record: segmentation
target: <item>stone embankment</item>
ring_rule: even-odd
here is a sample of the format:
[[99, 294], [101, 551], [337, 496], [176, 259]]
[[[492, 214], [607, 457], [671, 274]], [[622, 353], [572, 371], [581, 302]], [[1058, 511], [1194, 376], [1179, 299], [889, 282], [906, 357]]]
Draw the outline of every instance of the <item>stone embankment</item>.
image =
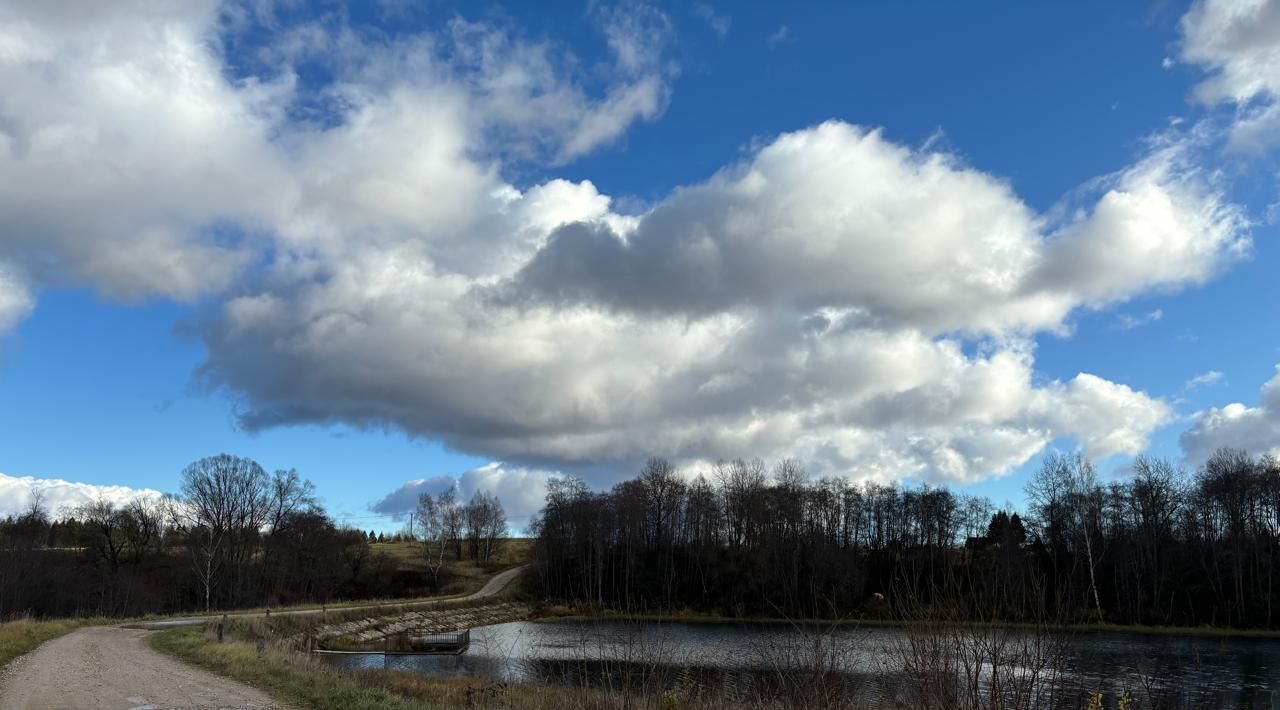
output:
[[531, 616], [532, 610], [527, 604], [504, 602], [466, 608], [446, 609], [428, 609], [387, 617], [373, 617], [322, 627], [311, 635], [316, 648], [331, 644], [354, 645], [372, 645], [381, 641], [386, 636], [404, 631], [427, 630], [457, 630], [524, 620]]

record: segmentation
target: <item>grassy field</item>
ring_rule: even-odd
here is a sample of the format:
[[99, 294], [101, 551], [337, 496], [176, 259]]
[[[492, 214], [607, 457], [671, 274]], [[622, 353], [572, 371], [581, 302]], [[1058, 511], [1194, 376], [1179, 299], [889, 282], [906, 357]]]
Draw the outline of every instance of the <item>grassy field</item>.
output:
[[335, 670], [303, 654], [268, 648], [260, 658], [252, 644], [240, 642], [215, 643], [200, 628], [186, 628], [154, 634], [149, 641], [153, 648], [220, 675], [244, 682], [296, 707], [317, 710], [346, 710], [405, 709], [456, 710], [479, 708], [519, 708], [523, 710], [556, 710], [691, 707], [669, 698], [645, 698], [529, 683], [501, 683], [459, 678], [436, 678], [416, 673], [375, 671], [351, 673]]
[[[398, 606], [467, 595], [477, 591], [497, 572], [528, 562], [533, 542], [530, 538], [512, 538], [500, 542], [492, 560], [487, 564], [478, 564], [468, 559], [457, 561], [451, 556], [447, 559], [449, 580], [438, 596], [333, 601], [327, 604], [313, 603], [279, 606], [246, 608], [231, 610], [215, 610], [212, 614], [232, 616], [265, 612], [302, 611], [353, 606], [379, 605]], [[398, 568], [426, 573], [426, 567], [421, 554], [421, 545], [411, 542], [373, 543], [369, 548], [376, 554], [383, 554], [395, 561]], [[208, 616], [202, 609], [162, 617], [148, 616], [141, 620], [178, 617], [203, 617]]]
[[0, 624], [0, 669], [19, 656], [33, 650], [44, 642], [65, 634], [83, 626], [98, 623], [105, 623], [105, 620], [83, 619], [65, 619], [42, 621], [27, 619], [18, 619]]
[[[449, 578], [442, 590], [442, 596], [453, 596], [469, 594], [479, 590], [495, 572], [528, 562], [533, 542], [530, 538], [511, 538], [500, 542], [490, 562], [485, 564], [480, 564], [469, 559], [455, 560], [452, 553], [447, 560], [447, 574]], [[374, 554], [381, 553], [396, 561], [399, 568], [420, 571], [426, 575], [426, 566], [422, 554], [422, 546], [412, 542], [376, 543], [369, 547]]]

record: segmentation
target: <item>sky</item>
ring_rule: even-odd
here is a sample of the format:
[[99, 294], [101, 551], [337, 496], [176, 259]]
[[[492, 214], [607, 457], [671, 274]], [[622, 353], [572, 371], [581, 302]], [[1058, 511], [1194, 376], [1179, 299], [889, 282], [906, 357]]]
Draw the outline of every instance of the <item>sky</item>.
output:
[[572, 474], [604, 489], [661, 455], [692, 477], [729, 458], [798, 459], [810, 475], [945, 486], [1020, 507], [1026, 478], [1046, 451], [1081, 451], [1108, 477], [1124, 477], [1135, 455], [1167, 456], [1192, 470], [1221, 445], [1280, 455], [1280, 338], [1275, 331], [1280, 110], [1280, 3], [1254, 0], [1130, 3], [735, 3], [75, 2], [0, 2], [0, 516], [23, 508], [37, 489], [54, 508], [177, 490], [184, 465], [224, 451], [309, 477], [339, 523], [393, 531], [422, 491], [496, 492], [519, 529], [537, 509], [549, 477]]

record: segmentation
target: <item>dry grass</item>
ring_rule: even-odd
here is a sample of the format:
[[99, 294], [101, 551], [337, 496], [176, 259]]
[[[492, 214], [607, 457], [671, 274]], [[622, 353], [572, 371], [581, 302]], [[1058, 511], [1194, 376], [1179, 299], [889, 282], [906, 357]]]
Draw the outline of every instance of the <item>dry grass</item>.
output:
[[21, 618], [0, 624], [0, 667], [4, 667], [17, 657], [29, 652], [45, 642], [63, 635], [83, 626], [108, 622], [101, 619], [75, 619], [35, 620], [28, 618]]
[[[511, 538], [499, 542], [492, 558], [488, 563], [479, 563], [469, 559], [455, 560], [450, 558], [447, 564], [448, 581], [441, 591], [441, 596], [459, 596], [477, 592], [494, 573], [529, 561], [533, 540], [529, 538]], [[417, 570], [426, 573], [426, 568], [419, 543], [410, 542], [376, 543], [370, 546], [373, 553], [385, 555], [395, 561], [400, 569]]]

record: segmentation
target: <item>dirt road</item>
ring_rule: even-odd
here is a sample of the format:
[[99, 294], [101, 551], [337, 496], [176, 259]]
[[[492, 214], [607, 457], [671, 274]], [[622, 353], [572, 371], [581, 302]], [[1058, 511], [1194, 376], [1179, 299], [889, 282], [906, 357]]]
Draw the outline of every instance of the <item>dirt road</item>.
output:
[[[284, 708], [260, 691], [246, 685], [201, 670], [151, 650], [145, 641], [151, 630], [205, 622], [205, 618], [185, 619], [125, 627], [87, 627], [46, 643], [0, 670], [0, 708], [11, 710], [202, 708]], [[474, 600], [494, 596], [524, 570], [522, 566], [495, 575], [480, 590], [468, 596], [447, 601]], [[377, 605], [353, 605], [329, 610], [370, 608]], [[317, 611], [301, 610], [276, 613], [309, 614]]]
[[200, 670], [152, 650], [146, 643], [147, 631], [114, 627], [87, 627], [46, 643], [33, 652], [17, 659], [0, 673], [0, 707], [10, 710], [185, 708], [283, 708], [265, 694], [246, 685]]

